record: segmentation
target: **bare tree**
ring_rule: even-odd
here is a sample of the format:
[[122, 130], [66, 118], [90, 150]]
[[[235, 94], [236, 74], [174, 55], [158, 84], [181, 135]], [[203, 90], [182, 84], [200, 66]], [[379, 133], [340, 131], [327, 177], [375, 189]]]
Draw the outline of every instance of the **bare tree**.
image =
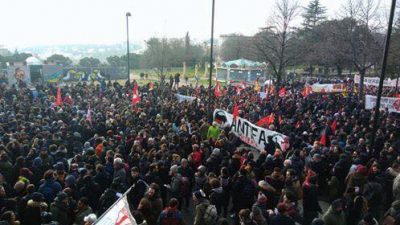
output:
[[363, 97], [363, 90], [364, 78], [368, 70], [374, 66], [378, 65], [384, 42], [384, 40], [380, 34], [382, 30], [379, 11], [380, 7], [380, 0], [348, 0], [344, 8], [344, 13], [343, 18], [346, 22], [342, 24], [342, 28], [337, 36], [343, 36], [343, 43], [349, 43], [349, 51], [348, 53], [355, 68], [360, 75], [360, 97]]
[[255, 35], [255, 47], [259, 52], [264, 60], [269, 63], [276, 78], [277, 92], [281, 84], [282, 77], [285, 72], [285, 69], [288, 64], [294, 57], [294, 44], [296, 35], [291, 25], [293, 21], [299, 14], [299, 10], [300, 8], [296, 0], [276, 0], [273, 14], [269, 20], [269, 26], [262, 29], [259, 33]]

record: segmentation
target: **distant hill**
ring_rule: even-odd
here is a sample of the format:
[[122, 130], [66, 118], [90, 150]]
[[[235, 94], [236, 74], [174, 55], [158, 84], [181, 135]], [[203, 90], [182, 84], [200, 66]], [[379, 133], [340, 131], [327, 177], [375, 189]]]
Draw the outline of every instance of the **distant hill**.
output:
[[[61, 54], [70, 57], [73, 61], [77, 61], [81, 58], [86, 57], [94, 57], [99, 59], [104, 62], [108, 56], [116, 55], [120, 56], [126, 54], [126, 43], [120, 43], [118, 44], [107, 45], [103, 44], [92, 44], [70, 45], [64, 45], [42, 46], [37, 46], [19, 49], [17, 50], [20, 52], [25, 52], [30, 53], [34, 55], [38, 55], [40, 58], [44, 59], [51, 55], [56, 54]], [[130, 52], [139, 52], [144, 47], [136, 44], [130, 44]]]

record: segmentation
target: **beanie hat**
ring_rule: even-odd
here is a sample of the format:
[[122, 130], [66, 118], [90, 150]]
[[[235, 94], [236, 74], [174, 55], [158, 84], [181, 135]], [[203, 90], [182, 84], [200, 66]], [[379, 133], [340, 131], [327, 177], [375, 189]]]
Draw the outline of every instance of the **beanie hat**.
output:
[[194, 192], [194, 196], [195, 196], [197, 200], [198, 198], [198, 200], [206, 198], [206, 196], [203, 190], [201, 189], [198, 190]]

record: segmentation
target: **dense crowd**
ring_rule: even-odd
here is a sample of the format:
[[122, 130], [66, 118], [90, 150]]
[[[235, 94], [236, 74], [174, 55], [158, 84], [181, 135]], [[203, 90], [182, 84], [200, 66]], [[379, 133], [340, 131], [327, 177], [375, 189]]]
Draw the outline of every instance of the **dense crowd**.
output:
[[[211, 100], [212, 109], [219, 108], [232, 112], [235, 105], [240, 105], [239, 116], [255, 123], [266, 116], [273, 114], [276, 119], [267, 128], [289, 136], [289, 143], [282, 146], [269, 139], [264, 150], [257, 152], [239, 147], [245, 145], [228, 127], [220, 128], [216, 122], [210, 123], [207, 88], [173, 85], [174, 79], [170, 79], [170, 85], [140, 86], [141, 101], [133, 107], [131, 103], [133, 84], [106, 83], [94, 84], [80, 83], [62, 86], [63, 105], [54, 105], [57, 89], [55, 85], [37, 86], [35, 95], [24, 85], [9, 88], [3, 83], [0, 89], [0, 224], [16, 225], [20, 224], [33, 225], [49, 224], [76, 225], [91, 224], [127, 191], [131, 212], [138, 224], [158, 225], [189, 224], [185, 216], [192, 217], [194, 225], [231, 224], [252, 225], [304, 224], [349, 225], [400, 224], [400, 181], [394, 180], [400, 171], [400, 124], [399, 115], [382, 111], [374, 145], [371, 144], [374, 111], [365, 110], [362, 100], [355, 94], [312, 94], [304, 98], [301, 93], [305, 83], [297, 82], [286, 85], [287, 96], [276, 96], [272, 93], [262, 100], [251, 86], [238, 93], [234, 86], [223, 87], [222, 96]], [[178, 102], [175, 93], [199, 97], [195, 102]], [[321, 208], [321, 201], [329, 203], [329, 209]], [[321, 142], [322, 134], [327, 137]]]

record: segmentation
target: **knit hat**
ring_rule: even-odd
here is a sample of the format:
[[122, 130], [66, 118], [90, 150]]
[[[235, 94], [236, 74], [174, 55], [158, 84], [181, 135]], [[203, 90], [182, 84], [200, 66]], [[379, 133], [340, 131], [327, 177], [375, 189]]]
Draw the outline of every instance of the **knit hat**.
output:
[[89, 214], [89, 215], [84, 217], [84, 222], [94, 223], [97, 219], [97, 216], [93, 213]]
[[367, 171], [366, 167], [362, 165], [357, 165], [356, 169], [356, 173], [363, 174], [361, 175], [366, 175]]
[[67, 197], [68, 199], [68, 195], [64, 192], [59, 192], [57, 195], [57, 200], [60, 201], [64, 201]]
[[43, 201], [44, 197], [42, 193], [36, 192], [35, 191], [32, 195], [32, 200], [36, 202], [40, 202]]
[[206, 195], [202, 189], [198, 190], [193, 193], [197, 200], [198, 198], [198, 200], [206, 198]]

